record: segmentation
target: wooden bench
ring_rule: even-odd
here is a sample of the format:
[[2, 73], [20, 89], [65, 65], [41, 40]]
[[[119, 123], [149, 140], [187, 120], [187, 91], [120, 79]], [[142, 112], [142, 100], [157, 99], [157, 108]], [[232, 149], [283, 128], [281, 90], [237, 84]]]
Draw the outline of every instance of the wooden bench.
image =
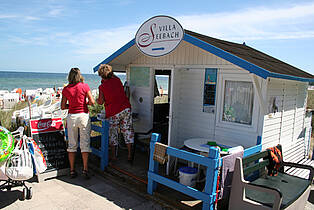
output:
[[[264, 151], [248, 156], [242, 159], [238, 158], [236, 159], [232, 183], [229, 205], [229, 210], [236, 209], [303, 209], [310, 193], [314, 170], [312, 166], [298, 164], [294, 163], [282, 162], [281, 166], [277, 175], [275, 176], [271, 176], [267, 174], [267, 167], [270, 163], [269, 155], [269, 151]], [[310, 170], [308, 179], [301, 178], [284, 173], [284, 166], [300, 168]], [[279, 144], [278, 147], [281, 151], [281, 147]]]

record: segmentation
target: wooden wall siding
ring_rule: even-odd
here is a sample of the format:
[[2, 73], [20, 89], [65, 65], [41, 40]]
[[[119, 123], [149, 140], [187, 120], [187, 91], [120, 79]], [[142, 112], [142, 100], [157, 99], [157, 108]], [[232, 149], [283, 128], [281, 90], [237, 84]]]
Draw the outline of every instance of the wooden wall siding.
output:
[[[150, 94], [147, 93], [151, 93], [149, 92], [151, 91], [143, 89], [139, 89], [137, 90], [138, 96], [138, 101], [141, 96], [143, 100], [142, 104], [143, 103], [144, 104], [145, 103], [149, 103], [151, 100]], [[149, 106], [140, 106], [141, 112], [142, 113], [145, 115], [151, 115], [151, 109], [150, 111]], [[136, 103], [140, 104], [139, 102]], [[142, 111], [145, 110], [144, 112]], [[134, 111], [136, 111], [135, 109]]]
[[283, 145], [283, 153], [286, 161], [295, 161], [305, 156], [304, 129], [305, 107], [306, 93], [306, 84], [301, 82], [278, 79], [269, 79], [267, 94], [267, 100], [269, 107], [274, 97], [276, 97], [276, 103], [278, 106], [278, 113], [264, 116], [263, 141], [263, 148], [267, 148], [275, 145], [279, 143]]
[[231, 63], [212, 54], [191, 44], [184, 41], [181, 42], [181, 43], [174, 51], [167, 55], [159, 57], [151, 57], [144, 55], [139, 56], [138, 58], [133, 61], [132, 60], [132, 64], [139, 64], [143, 65], [147, 64], [160, 65], [215, 65], [213, 64], [220, 65], [231, 65]]
[[306, 156], [309, 156], [311, 138], [312, 128], [311, 124], [312, 118], [312, 112], [308, 111], [307, 113], [306, 111], [305, 124], [305, 129], [306, 127], [305, 134], [305, 140], [306, 144], [305, 146]]
[[170, 133], [170, 139], [169, 146], [180, 148], [180, 146], [182, 146], [181, 142], [178, 139], [179, 132], [178, 129], [178, 124], [179, 122], [176, 115], [178, 115], [179, 114], [171, 110], [177, 110], [178, 108], [178, 102], [180, 98], [179, 92], [181, 76], [181, 71], [183, 70], [179, 70], [177, 71], [172, 71], [172, 77], [177, 79], [173, 79], [171, 80], [172, 90], [172, 101], [170, 105], [171, 107], [170, 112], [171, 117], [170, 128], [169, 128], [171, 132]]
[[290, 144], [284, 145], [283, 146], [283, 153], [284, 161], [295, 162], [297, 162], [303, 159], [304, 159], [305, 147], [304, 138], [299, 138], [294, 142]]
[[257, 134], [256, 132], [252, 132], [242, 131], [240, 130], [220, 127], [216, 127], [215, 130], [215, 139], [219, 139], [222, 143], [223, 144], [229, 145], [233, 144], [237, 145], [241, 145], [245, 148], [248, 148], [256, 145], [257, 139]]
[[211, 137], [213, 130], [213, 126], [211, 122], [215, 121], [211, 119], [212, 114], [204, 113], [202, 109], [203, 101], [203, 93], [204, 69], [193, 69], [193, 71], [189, 70], [183, 70], [179, 71], [179, 78], [177, 75], [177, 79], [181, 82], [176, 82], [176, 94], [174, 102], [174, 106], [175, 108], [173, 114], [174, 118], [174, 122], [176, 125], [176, 129], [171, 131], [175, 134], [175, 139], [170, 140], [175, 142], [175, 146], [178, 147], [184, 146], [183, 145], [184, 140], [194, 137]]
[[[132, 89], [132, 91], [131, 91], [133, 94], [131, 98], [132, 110], [135, 113], [141, 113], [141, 115], [146, 116], [151, 116], [151, 114], [152, 110], [150, 110], [150, 106], [145, 105], [148, 103], [150, 103], [151, 100], [150, 89], [149, 87], [146, 88], [136, 88], [136, 90]], [[143, 101], [142, 103], [139, 102], [139, 98], [142, 97]], [[149, 117], [148, 117], [149, 119], [151, 118]]]
[[127, 65], [133, 62], [131, 61], [134, 60], [134, 57], [138, 57], [142, 55], [142, 53], [137, 49], [136, 45], [134, 45], [131, 47], [120, 56], [116, 57], [112, 62], [109, 63], [112, 65]]

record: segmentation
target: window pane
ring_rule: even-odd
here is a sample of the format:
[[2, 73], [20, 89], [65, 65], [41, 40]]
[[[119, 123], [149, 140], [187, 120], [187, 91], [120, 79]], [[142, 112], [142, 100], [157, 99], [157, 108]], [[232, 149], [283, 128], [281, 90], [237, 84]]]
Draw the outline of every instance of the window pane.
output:
[[253, 86], [252, 82], [230, 81], [226, 80], [225, 83], [224, 104], [222, 120], [225, 121], [238, 123], [243, 124], [251, 125], [252, 123], [253, 98]]

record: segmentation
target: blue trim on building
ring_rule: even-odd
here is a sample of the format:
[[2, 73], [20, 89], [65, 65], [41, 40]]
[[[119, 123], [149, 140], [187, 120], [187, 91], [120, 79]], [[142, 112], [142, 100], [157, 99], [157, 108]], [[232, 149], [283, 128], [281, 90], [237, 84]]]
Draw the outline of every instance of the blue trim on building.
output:
[[314, 82], [314, 79], [306, 78], [298, 77], [289, 75], [285, 75], [277, 73], [273, 73], [271, 72], [269, 77], [284, 79], [293, 80], [305, 82]]
[[247, 70], [252, 73], [253, 73], [265, 79], [268, 77], [270, 72], [253, 64], [246, 61], [234, 55], [216, 47], [210, 44], [192, 36], [187, 34], [185, 34], [184, 39], [182, 39], [194, 45], [211, 53], [230, 62]]
[[[252, 73], [265, 79], [269, 77], [284, 79], [300, 81], [305, 82], [314, 82], [314, 79], [298, 77], [270, 72], [266, 70], [232, 54], [203, 41], [188, 34], [184, 34], [184, 36], [183, 40], [184, 40], [200, 48], [232, 63]], [[99, 64], [93, 68], [94, 72], [96, 72], [101, 64], [105, 64], [110, 62], [123, 53], [135, 44], [135, 38], [129, 42], [114, 53]]]
[[93, 68], [93, 71], [96, 72], [101, 64], [106, 64], [110, 62], [123, 53], [128, 49], [134, 45], [135, 43], [135, 38], [133, 39], [118, 50], [110, 56], [103, 61]]

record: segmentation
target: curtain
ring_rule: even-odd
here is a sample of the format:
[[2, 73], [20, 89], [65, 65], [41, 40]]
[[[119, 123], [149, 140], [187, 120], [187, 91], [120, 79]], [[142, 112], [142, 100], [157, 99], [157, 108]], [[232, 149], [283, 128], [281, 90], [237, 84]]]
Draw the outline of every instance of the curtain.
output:
[[254, 96], [253, 90], [253, 86], [252, 82], [232, 81], [226, 80], [225, 83], [224, 101], [223, 112], [222, 120], [225, 121], [238, 123], [243, 124], [251, 125], [252, 123], [253, 98]]

